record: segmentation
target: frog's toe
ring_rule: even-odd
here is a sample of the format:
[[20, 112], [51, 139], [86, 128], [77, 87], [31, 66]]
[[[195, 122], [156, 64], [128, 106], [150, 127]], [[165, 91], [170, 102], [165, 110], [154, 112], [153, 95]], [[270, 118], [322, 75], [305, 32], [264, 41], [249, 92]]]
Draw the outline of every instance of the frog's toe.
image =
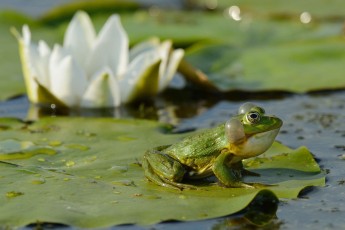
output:
[[192, 185], [180, 183], [175, 182], [159, 176], [155, 174], [149, 176], [147, 175], [146, 174], [147, 179], [153, 182], [158, 185], [169, 188], [174, 189], [180, 190], [181, 191], [187, 189], [192, 190], [196, 190], [197, 188], [197, 187]]
[[254, 189], [259, 189], [268, 187], [272, 186], [276, 186], [274, 185], [272, 185], [260, 183], [241, 183], [239, 187], [243, 188]]
[[[155, 183], [160, 185], [164, 187], [176, 189], [181, 191], [184, 190], [195, 190], [198, 188], [195, 186], [191, 185], [177, 182], [169, 180], [169, 179], [155, 175], [155, 176], [150, 178], [150, 180], [153, 179], [152, 181]], [[156, 181], [153, 181], [154, 180]]]
[[177, 187], [178, 185], [180, 189], [183, 190], [187, 189], [188, 190], [196, 190], [199, 188], [197, 187], [189, 184], [185, 184], [177, 183]]
[[242, 188], [255, 189], [256, 187], [250, 184], [242, 183], [240, 187]]
[[245, 188], [252, 189], [256, 188], [255, 186], [249, 183], [245, 183], [238, 181], [235, 182], [235, 181], [226, 184], [221, 182], [220, 180], [219, 183], [218, 181], [219, 186], [229, 188]]

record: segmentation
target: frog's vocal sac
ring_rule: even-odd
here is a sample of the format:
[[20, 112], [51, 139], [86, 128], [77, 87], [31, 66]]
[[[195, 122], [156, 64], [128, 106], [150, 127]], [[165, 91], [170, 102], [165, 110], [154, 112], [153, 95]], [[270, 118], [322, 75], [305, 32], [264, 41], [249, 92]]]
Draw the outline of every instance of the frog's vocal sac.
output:
[[195, 189], [196, 186], [184, 183], [183, 179], [198, 179], [208, 177], [214, 175], [222, 186], [229, 187], [254, 187], [241, 181], [243, 174], [259, 175], [243, 169], [242, 160], [245, 159], [255, 157], [265, 152], [273, 143], [283, 123], [282, 120], [274, 116], [266, 115], [264, 109], [252, 103], [248, 102], [241, 105], [236, 116], [232, 117], [225, 123], [200, 133], [189, 136], [177, 143], [166, 146], [159, 146], [145, 152], [142, 164], [147, 179], [156, 184], [167, 187], [178, 189]]

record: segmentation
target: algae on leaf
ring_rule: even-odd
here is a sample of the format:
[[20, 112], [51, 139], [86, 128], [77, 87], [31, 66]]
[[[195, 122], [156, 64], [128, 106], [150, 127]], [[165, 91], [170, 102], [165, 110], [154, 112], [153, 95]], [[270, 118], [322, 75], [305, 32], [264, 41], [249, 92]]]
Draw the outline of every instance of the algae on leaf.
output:
[[[19, 143], [28, 141], [38, 148], [50, 146], [57, 154], [37, 154], [25, 159], [10, 159], [0, 162], [0, 180], [2, 184], [0, 191], [0, 223], [4, 226], [22, 226], [39, 221], [67, 224], [78, 227], [107, 227], [120, 224], [133, 223], [141, 225], [153, 224], [166, 220], [197, 220], [229, 215], [245, 208], [257, 197], [266, 197], [273, 205], [276, 198], [296, 198], [299, 192], [307, 186], [323, 186], [326, 178], [308, 150], [304, 148], [293, 150], [276, 142], [269, 151], [259, 158], [245, 161], [247, 168], [263, 174], [258, 178], [245, 178], [249, 181], [274, 184], [275, 185], [254, 189], [224, 188], [214, 184], [200, 183], [200, 190], [177, 191], [155, 185], [146, 180], [140, 164], [143, 153], [148, 149], [159, 145], [170, 144], [178, 141], [187, 134], [161, 134], [162, 124], [151, 121], [137, 120], [121, 120], [101, 118], [44, 118], [32, 124], [28, 124], [9, 119], [0, 119], [0, 125], [8, 128], [0, 130], [0, 147], [9, 140], [15, 140]], [[254, 214], [249, 212], [248, 218]]]

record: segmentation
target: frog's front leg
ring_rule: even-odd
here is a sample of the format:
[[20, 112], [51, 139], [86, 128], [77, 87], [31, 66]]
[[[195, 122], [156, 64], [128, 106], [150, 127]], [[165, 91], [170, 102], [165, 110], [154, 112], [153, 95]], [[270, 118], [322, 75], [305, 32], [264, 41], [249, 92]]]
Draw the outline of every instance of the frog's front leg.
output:
[[216, 158], [212, 169], [215, 175], [221, 184], [222, 184], [227, 187], [233, 187], [238, 188], [236, 187], [252, 188], [253, 186], [247, 184], [242, 182], [241, 179], [241, 174], [238, 168], [236, 167], [232, 168], [231, 165], [229, 167], [229, 161], [230, 163], [234, 155], [230, 152], [227, 151], [223, 152]]
[[161, 186], [163, 186], [181, 190], [184, 189], [194, 189], [194, 186], [184, 184], [180, 183], [184, 177], [186, 170], [181, 163], [171, 157], [163, 152], [168, 146], [160, 146], [148, 151], [144, 154], [142, 165], [144, 169], [146, 178], [155, 183]]
[[260, 177], [260, 174], [258, 173], [253, 172], [245, 169], [243, 165], [242, 161], [239, 161], [237, 162], [233, 164], [232, 163], [232, 168], [237, 169], [239, 172], [241, 177], [244, 176], [249, 176]]

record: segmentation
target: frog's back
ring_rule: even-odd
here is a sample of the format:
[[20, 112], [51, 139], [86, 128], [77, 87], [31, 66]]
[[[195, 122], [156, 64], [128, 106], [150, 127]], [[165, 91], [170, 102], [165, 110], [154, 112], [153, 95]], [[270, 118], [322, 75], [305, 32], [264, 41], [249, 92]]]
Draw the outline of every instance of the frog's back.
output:
[[169, 147], [165, 152], [183, 164], [194, 169], [199, 169], [205, 167], [213, 162], [214, 159], [219, 155], [221, 151], [226, 145], [226, 141], [224, 129], [224, 124], [223, 124], [216, 127], [194, 135], [185, 138], [181, 141]]

